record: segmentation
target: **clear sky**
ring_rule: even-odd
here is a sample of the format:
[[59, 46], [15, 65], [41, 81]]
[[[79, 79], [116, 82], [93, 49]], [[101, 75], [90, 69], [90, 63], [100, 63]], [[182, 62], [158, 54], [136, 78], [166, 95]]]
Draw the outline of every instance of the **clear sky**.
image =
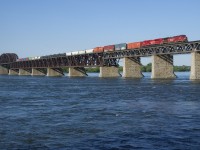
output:
[[[200, 40], [200, 0], [118, 0], [0, 0], [0, 54], [7, 52], [12, 52], [17, 53], [19, 57], [39, 56], [43, 55], [67, 52], [70, 51], [82, 50], [110, 44], [115, 44], [125, 42], [131, 42], [183, 34], [187, 35], [190, 41], [195, 40]], [[190, 65], [190, 55], [174, 56], [174, 65]], [[145, 64], [151, 61], [149, 58], [142, 58], [142, 63]]]

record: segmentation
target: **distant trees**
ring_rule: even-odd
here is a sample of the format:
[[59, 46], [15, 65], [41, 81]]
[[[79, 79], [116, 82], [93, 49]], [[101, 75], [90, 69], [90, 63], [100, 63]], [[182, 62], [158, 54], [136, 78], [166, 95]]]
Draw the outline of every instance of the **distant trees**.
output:
[[147, 64], [146, 66], [142, 66], [141, 68], [142, 72], [151, 72], [152, 68], [152, 63]]
[[190, 66], [186, 66], [185, 65], [181, 66], [174, 66], [174, 71], [179, 72], [183, 72], [190, 71]]
[[[177, 72], [186, 72], [190, 71], [190, 66], [186, 66], [185, 65], [181, 66], [174, 66], [174, 71]], [[141, 66], [142, 73], [143, 72], [151, 72], [152, 70], [152, 63], [150, 63], [144, 66]], [[100, 71], [99, 67], [93, 67], [89, 68], [85, 68], [86, 70], [86, 72], [91, 73], [99, 73]], [[65, 68], [62, 68], [65, 73], [68, 73], [69, 71], [68, 67], [63, 67]], [[121, 72], [123, 71], [123, 67], [121, 66], [119, 66], [119, 71]]]

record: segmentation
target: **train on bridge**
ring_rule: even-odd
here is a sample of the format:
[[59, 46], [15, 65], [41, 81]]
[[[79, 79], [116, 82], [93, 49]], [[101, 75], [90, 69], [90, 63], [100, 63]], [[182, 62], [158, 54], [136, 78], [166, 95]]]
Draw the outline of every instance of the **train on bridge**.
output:
[[88, 54], [97, 53], [110, 52], [124, 50], [138, 49], [143, 47], [159, 45], [166, 44], [182, 42], [188, 42], [188, 39], [186, 35], [180, 35], [176, 36], [163, 38], [160, 38], [151, 40], [147, 40], [139, 42], [125, 43], [117, 44], [113, 45], [109, 45], [100, 47], [95, 47], [94, 49], [90, 49], [77, 51], [69, 52], [65, 53], [57, 54], [42, 56], [33, 57], [21, 58], [20, 58], [15, 61], [25, 61], [41, 59], [46, 59], [58, 57], [63, 57], [77, 55]]
[[191, 53], [192, 59], [191, 72], [190, 79], [200, 79], [200, 41], [188, 41], [187, 35], [180, 35], [171, 37], [154, 39], [152, 40], [147, 40], [139, 42], [126, 43], [111, 45], [104, 46], [91, 49], [84, 50], [64, 53], [44, 56], [33, 57], [27, 58], [23, 58], [19, 59], [17, 55], [12, 53], [5, 53], [0, 56], [0, 74], [19, 75], [30, 75], [37, 76], [35, 75], [58, 76], [63, 76], [63, 67], [69, 67], [69, 76], [86, 76], [87, 74], [85, 68], [90, 67], [100, 67], [100, 72], [99, 77], [119, 77], [119, 72], [118, 68], [120, 59], [123, 59], [123, 77], [128, 77], [139, 78], [143, 77], [141, 70], [141, 57], [152, 57], [152, 73], [151, 77], [155, 79], [160, 78], [175, 78], [175, 75], [173, 71], [173, 55], [183, 54], [187, 54]]

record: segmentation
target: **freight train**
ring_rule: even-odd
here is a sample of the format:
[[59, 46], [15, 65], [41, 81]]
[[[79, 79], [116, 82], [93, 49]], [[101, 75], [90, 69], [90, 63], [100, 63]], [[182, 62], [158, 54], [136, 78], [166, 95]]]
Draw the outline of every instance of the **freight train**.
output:
[[112, 45], [110, 45], [99, 47], [95, 47], [94, 49], [90, 49], [77, 51], [70, 52], [58, 54], [44, 56], [38, 57], [34, 57], [22, 58], [16, 60], [18, 61], [25, 61], [30, 60], [43, 59], [59, 57], [63, 57], [77, 55], [86, 54], [99, 53], [106, 52], [110, 52], [122, 50], [132, 50], [149, 46], [153, 46], [165, 44], [171, 44], [181, 42], [188, 42], [188, 39], [186, 35], [180, 35], [176, 36], [163, 38], [160, 38], [151, 40], [147, 40], [140, 42], [124, 43]]

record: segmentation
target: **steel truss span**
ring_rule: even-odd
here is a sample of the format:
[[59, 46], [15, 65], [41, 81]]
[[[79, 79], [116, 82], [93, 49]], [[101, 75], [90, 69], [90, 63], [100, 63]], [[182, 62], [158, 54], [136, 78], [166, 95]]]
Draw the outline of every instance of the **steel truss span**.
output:
[[5, 53], [1, 55], [0, 58], [0, 65], [5, 67], [8, 68], [10, 63], [15, 62], [17, 62], [15, 61], [19, 58], [18, 57], [15, 53]]
[[178, 54], [185, 54], [190, 53], [194, 51], [200, 51], [200, 41], [194, 41], [192, 42], [178, 43], [172, 44], [168, 44], [153, 46], [146, 47], [138, 49], [129, 50], [117, 51], [108, 53], [110, 52], [108, 52], [103, 54], [103, 59], [121, 58], [128, 57], [143, 57], [155, 55], [160, 55], [169, 54], [173, 55]]
[[4, 59], [1, 58], [0, 65], [1, 65], [7, 68], [15, 69], [24, 68], [22, 69], [35, 68], [46, 68], [50, 67], [51, 68], [72, 67], [90, 67], [111, 66], [116, 66], [119, 64], [119, 60], [122, 58], [127, 57], [145, 57], [155, 55], [162, 55], [169, 54], [173, 55], [178, 54], [185, 54], [190, 53], [195, 51], [200, 52], [200, 41], [193, 41], [191, 42], [177, 43], [152, 46], [145, 47], [137, 49], [125, 50], [116, 51], [100, 53], [85, 54], [79, 55], [75, 55], [63, 57], [54, 57], [43, 59], [32, 60], [24, 61], [20, 61], [16, 62], [17, 55], [15, 54], [16, 56], [12, 59], [5, 59], [7, 55], [1, 55]]
[[94, 53], [94, 54], [76, 55], [72, 56], [60, 57], [54, 57], [50, 58], [33, 60], [25, 61], [14, 62], [10, 64], [10, 68], [14, 69], [21, 68], [52, 68], [69, 67], [85, 67], [102, 66], [103, 64], [103, 54], [101, 53]]

